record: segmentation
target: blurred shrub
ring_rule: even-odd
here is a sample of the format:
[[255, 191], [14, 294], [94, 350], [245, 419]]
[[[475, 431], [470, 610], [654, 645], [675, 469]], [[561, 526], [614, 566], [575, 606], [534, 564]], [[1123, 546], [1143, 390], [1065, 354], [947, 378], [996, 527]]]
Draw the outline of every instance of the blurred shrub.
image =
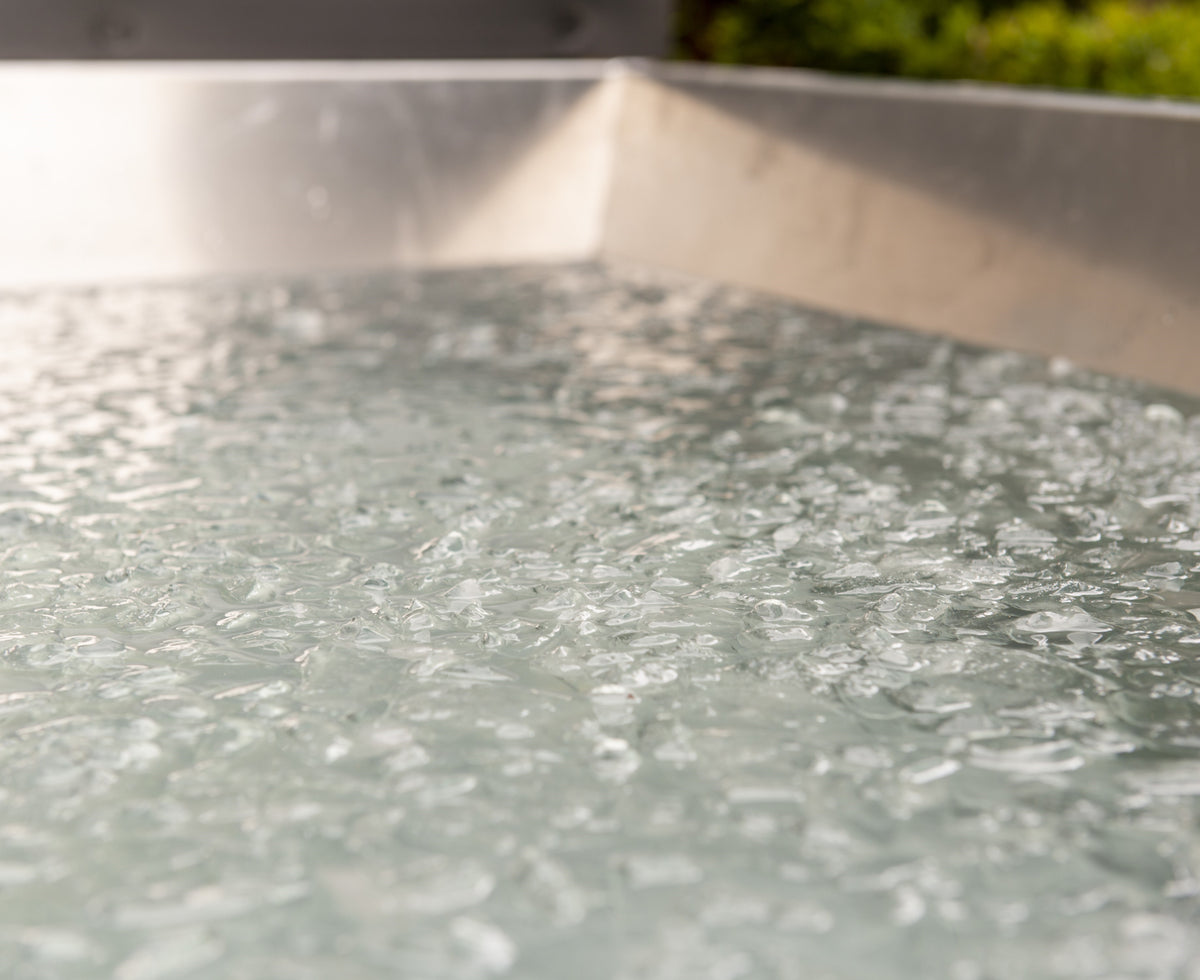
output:
[[1145, 0], [937, 0], [683, 0], [679, 49], [684, 56], [721, 62], [810, 67], [829, 70], [943, 79], [961, 78], [1150, 95], [1200, 96], [1200, 0], [1152, 3]]

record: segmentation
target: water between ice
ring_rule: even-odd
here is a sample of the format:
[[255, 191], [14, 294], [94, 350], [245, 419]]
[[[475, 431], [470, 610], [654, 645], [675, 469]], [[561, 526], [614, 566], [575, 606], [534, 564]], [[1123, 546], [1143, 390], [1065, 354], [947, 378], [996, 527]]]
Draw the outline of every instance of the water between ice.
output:
[[780, 302], [687, 281], [588, 267], [10, 295], [0, 314], [0, 973], [9, 978], [303, 980], [488, 976], [995, 980], [1200, 977], [1200, 423], [1198, 405], [1070, 367], [821, 316]]

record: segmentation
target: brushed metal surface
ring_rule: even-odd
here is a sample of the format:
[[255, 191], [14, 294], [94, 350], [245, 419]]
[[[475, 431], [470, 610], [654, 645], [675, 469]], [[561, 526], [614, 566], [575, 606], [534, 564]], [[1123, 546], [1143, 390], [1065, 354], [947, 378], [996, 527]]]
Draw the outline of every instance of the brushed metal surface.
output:
[[1200, 188], [1192, 178], [1200, 152], [1200, 106], [1057, 95], [1005, 89], [850, 80], [810, 74], [626, 62], [352, 63], [348, 64], [0, 65], [0, 285], [428, 265], [627, 259], [772, 291], [812, 304], [990, 345], [1030, 350], [1200, 393], [1200, 233]]
[[669, 36], [670, 0], [169, 0], [5, 0], [0, 5], [0, 58], [243, 59], [495, 58], [659, 56], [666, 52]]
[[1190, 390], [1200, 390], [1200, 284], [1200, 193], [1194, 177], [1200, 157], [1200, 106], [1035, 92], [1008, 88], [853, 80], [800, 72], [663, 65], [630, 83], [621, 124], [619, 166], [615, 174], [605, 239], [609, 253], [780, 292], [814, 304], [996, 346], [1025, 349]]
[[348, 65], [9, 66], [0, 69], [0, 285], [394, 266], [560, 260], [595, 253], [612, 143], [603, 119], [616, 93], [599, 84], [606, 70], [603, 62], [556, 65], [511, 63]]

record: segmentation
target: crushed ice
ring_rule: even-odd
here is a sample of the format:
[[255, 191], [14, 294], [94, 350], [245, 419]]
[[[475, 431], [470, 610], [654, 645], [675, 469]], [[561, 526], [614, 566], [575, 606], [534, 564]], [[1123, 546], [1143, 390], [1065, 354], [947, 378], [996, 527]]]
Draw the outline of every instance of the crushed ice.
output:
[[634, 272], [579, 268], [90, 291], [4, 298], [5, 353], [0, 366], [0, 975], [24, 978], [631, 977], [1200, 978], [1200, 414], [1195, 403], [1076, 369], [808, 313], [786, 303]]

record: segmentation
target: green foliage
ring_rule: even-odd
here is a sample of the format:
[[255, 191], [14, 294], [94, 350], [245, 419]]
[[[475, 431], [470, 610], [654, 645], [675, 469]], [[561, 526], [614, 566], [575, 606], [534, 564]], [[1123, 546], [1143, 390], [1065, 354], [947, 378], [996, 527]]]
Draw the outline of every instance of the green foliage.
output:
[[681, 13], [680, 49], [684, 56], [721, 62], [812, 67], [829, 70], [941, 79], [960, 78], [1149, 95], [1200, 96], [1200, 0], [1151, 3], [1132, 0], [868, 0], [685, 0]]

